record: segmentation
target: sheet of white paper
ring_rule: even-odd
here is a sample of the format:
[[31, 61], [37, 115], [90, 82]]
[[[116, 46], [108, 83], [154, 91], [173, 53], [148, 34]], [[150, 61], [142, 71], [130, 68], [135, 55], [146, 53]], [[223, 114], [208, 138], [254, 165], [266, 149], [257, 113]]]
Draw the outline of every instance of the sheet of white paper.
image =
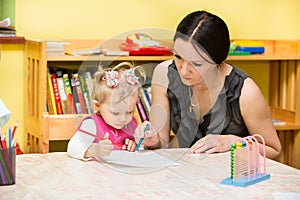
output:
[[274, 192], [272, 193], [275, 200], [283, 200], [281, 199], [288, 200], [299, 200], [300, 198], [300, 193], [284, 192]]
[[174, 161], [160, 155], [152, 151], [143, 151], [133, 152], [123, 151], [115, 150], [117, 151], [112, 151], [112, 152], [108, 157], [104, 157], [103, 160], [109, 163], [117, 164], [135, 167], [149, 168], [164, 167], [174, 165], [180, 165]]

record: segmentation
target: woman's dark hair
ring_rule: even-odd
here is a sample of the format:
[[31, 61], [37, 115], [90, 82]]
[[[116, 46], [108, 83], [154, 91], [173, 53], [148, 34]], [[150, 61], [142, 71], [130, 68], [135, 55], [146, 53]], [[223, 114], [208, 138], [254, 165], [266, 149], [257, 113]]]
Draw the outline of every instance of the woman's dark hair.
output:
[[214, 62], [217, 64], [221, 64], [227, 57], [229, 51], [230, 43], [229, 33], [228, 28], [225, 22], [219, 17], [208, 12], [204, 11], [196, 11], [187, 15], [179, 24], [173, 39], [175, 41], [177, 38], [181, 38], [185, 40], [191, 40], [197, 43], [196, 45], [202, 46], [206, 51]]

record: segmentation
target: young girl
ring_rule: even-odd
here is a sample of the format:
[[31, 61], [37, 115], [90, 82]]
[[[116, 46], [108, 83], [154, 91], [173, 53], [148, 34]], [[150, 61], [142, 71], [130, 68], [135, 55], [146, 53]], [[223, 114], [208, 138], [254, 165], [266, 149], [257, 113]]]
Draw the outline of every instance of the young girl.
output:
[[135, 68], [128, 62], [122, 62], [110, 70], [103, 70], [101, 66], [95, 74], [95, 79], [93, 91], [94, 107], [95, 113], [85, 118], [78, 127], [75, 134], [68, 143], [67, 153], [72, 157], [80, 159], [87, 160], [96, 157], [108, 156], [113, 149], [120, 150], [134, 151], [136, 147], [133, 135], [137, 125], [137, 121], [134, 117], [134, 113], [138, 96], [138, 91], [140, 84], [134, 72]]

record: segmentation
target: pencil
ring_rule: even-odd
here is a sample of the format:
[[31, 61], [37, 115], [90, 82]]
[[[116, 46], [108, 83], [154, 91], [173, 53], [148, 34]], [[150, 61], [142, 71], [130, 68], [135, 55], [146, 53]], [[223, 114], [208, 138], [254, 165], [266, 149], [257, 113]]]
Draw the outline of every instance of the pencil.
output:
[[3, 148], [2, 141], [2, 131], [0, 127], [0, 147]]
[[18, 121], [17, 121], [14, 126], [12, 133], [12, 140], [14, 138], [16, 130], [18, 126]]
[[8, 129], [9, 138], [8, 142], [9, 142], [8, 146], [9, 148], [9, 157], [10, 163], [12, 166], [12, 155], [13, 157], [12, 152], [12, 131], [10, 126]]
[[[139, 141], [135, 151], [138, 151], [144, 138], [142, 136]], [[148, 124], [146, 124], [146, 128], [145, 126], [144, 132], [148, 131], [150, 125]]]

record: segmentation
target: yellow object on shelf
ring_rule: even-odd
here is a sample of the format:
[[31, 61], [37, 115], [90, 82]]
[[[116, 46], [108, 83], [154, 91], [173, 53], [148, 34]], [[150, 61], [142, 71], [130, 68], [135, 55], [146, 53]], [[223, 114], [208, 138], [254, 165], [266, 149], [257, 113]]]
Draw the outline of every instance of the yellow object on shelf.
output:
[[264, 42], [262, 41], [256, 40], [258, 41], [252, 40], [234, 40], [236, 41], [232, 41], [234, 42], [236, 46], [249, 47], [262, 47], [264, 46]]

